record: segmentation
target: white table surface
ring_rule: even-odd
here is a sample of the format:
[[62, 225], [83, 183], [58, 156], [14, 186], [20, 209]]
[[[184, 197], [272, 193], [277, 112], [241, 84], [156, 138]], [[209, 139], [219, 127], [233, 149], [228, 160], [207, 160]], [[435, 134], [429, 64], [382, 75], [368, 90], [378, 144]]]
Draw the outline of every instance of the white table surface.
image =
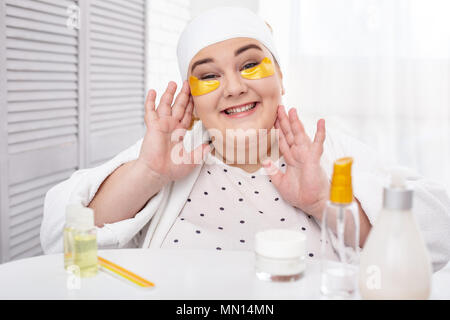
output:
[[[118, 249], [116, 250], [99, 250], [99, 255], [155, 283], [156, 287], [150, 290], [136, 287], [100, 271], [97, 276], [90, 278], [82, 278], [78, 289], [70, 289], [67, 278], [71, 276], [63, 267], [63, 255], [59, 254], [41, 256], [14, 261], [0, 265], [0, 299], [163, 299], [222, 300], [275, 299], [323, 299], [319, 292], [320, 277], [318, 260], [308, 257], [306, 270], [302, 278], [294, 282], [280, 283], [261, 281], [255, 276], [254, 265], [254, 253], [245, 251], [225, 251], [141, 249]], [[446, 267], [434, 274], [433, 278], [431, 299], [450, 299], [450, 264]], [[355, 299], [360, 298], [356, 294]]]

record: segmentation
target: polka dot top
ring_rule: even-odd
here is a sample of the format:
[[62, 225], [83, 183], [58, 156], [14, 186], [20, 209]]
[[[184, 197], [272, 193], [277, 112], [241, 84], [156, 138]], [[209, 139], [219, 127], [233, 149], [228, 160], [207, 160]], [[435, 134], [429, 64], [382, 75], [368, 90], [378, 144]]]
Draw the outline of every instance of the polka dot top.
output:
[[[284, 201], [263, 168], [253, 173], [249, 173], [239, 168], [230, 166], [221, 161], [210, 154], [207, 162], [203, 166], [191, 192], [182, 210], [169, 231], [161, 247], [167, 249], [200, 249], [223, 250], [254, 250], [254, 236], [259, 231], [275, 228], [298, 230], [305, 233], [307, 237], [307, 255], [312, 258], [320, 255], [320, 227], [312, 217]], [[277, 163], [284, 173], [286, 166], [285, 161], [281, 157]]]

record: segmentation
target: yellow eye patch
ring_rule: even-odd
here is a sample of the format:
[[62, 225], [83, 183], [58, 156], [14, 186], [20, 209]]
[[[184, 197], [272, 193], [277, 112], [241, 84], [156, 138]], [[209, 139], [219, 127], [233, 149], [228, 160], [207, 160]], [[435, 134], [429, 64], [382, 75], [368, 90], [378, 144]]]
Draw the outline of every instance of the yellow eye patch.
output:
[[[259, 65], [241, 71], [241, 76], [247, 79], [254, 80], [259, 79], [270, 76], [274, 74], [274, 66], [269, 58], [265, 57]], [[192, 95], [195, 96], [206, 94], [213, 91], [219, 87], [220, 83], [218, 80], [200, 80], [194, 76], [189, 76], [189, 83]]]
[[213, 91], [219, 87], [220, 83], [218, 80], [200, 80], [196, 77], [195, 76], [191, 76], [189, 77], [189, 81], [191, 92], [191, 94], [194, 96], [202, 95], [210, 92]]
[[266, 57], [265, 57], [259, 65], [241, 71], [241, 74], [244, 78], [249, 79], [259, 79], [270, 76], [274, 74], [274, 68], [272, 63], [270, 59]]

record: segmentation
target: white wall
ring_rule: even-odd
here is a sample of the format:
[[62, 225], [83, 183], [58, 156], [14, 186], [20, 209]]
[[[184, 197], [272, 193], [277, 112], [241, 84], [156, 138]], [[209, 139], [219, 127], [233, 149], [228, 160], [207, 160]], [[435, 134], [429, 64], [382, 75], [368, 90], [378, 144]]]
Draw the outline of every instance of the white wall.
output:
[[245, 7], [257, 13], [259, 4], [259, 0], [209, 0], [211, 1], [203, 0], [191, 0], [191, 10], [192, 18], [203, 11], [219, 6], [230, 6]]
[[147, 55], [146, 90], [155, 89], [157, 93], [157, 102], [165, 90], [169, 81], [175, 81], [178, 85], [178, 92], [181, 86], [181, 79], [179, 74], [176, 53], [176, 47], [179, 36], [191, 17], [189, 0], [149, 0], [146, 10], [148, 19], [147, 24], [147, 41], [146, 48]]

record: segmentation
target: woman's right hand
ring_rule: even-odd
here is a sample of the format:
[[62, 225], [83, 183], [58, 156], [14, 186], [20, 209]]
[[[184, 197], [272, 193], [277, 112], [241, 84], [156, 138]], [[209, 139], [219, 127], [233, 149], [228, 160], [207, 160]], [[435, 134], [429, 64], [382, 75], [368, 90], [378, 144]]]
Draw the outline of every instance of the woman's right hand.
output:
[[[177, 86], [175, 82], [171, 81], [161, 98], [157, 109], [155, 110], [156, 91], [152, 89], [148, 92], [145, 104], [145, 123], [147, 128], [137, 162], [144, 166], [146, 170], [148, 169], [150, 174], [166, 182], [179, 180], [184, 177], [192, 171], [196, 165], [194, 159], [202, 159], [209, 150], [208, 144], [201, 145], [191, 152], [187, 152], [180, 144], [184, 136], [192, 121], [193, 105], [192, 95], [191, 97], [188, 81], [184, 81], [183, 85], [172, 106], [172, 103]], [[182, 151], [176, 154], [175, 159], [172, 151], [174, 147]], [[173, 142], [175, 134], [178, 139]], [[180, 156], [184, 161], [180, 163]]]

